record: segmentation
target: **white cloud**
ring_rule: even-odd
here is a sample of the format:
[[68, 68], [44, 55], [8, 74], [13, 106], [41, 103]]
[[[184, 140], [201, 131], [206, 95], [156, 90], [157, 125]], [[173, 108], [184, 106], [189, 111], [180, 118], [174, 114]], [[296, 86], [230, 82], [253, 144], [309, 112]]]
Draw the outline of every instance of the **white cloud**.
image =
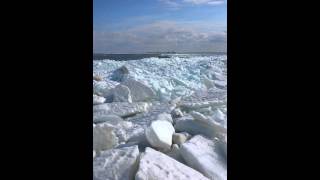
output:
[[175, 10], [180, 8], [182, 4], [181, 3], [180, 1], [172, 0], [158, 0], [161, 2], [165, 5], [171, 9]]
[[195, 4], [205, 4], [214, 5], [223, 4], [224, 2], [224, 0], [184, 0], [184, 2]]
[[169, 7], [173, 9], [178, 9], [189, 4], [196, 5], [220, 5], [225, 3], [225, 0], [158, 0], [163, 3]]
[[190, 3], [198, 5], [205, 4], [212, 5], [216, 5], [223, 4], [224, 2], [224, 0], [184, 0], [184, 2]]
[[[203, 23], [182, 23], [170, 21], [161, 21], [152, 23], [131, 28], [121, 32], [102, 32], [94, 31], [94, 52], [115, 53], [140, 53], [154, 51], [173, 51], [184, 52], [207, 51], [226, 51], [226, 37], [225, 28], [217, 27]], [[203, 29], [207, 29], [204, 32]]]
[[178, 6], [179, 4], [179, 3], [173, 0], [159, 0], [159, 1], [171, 6]]

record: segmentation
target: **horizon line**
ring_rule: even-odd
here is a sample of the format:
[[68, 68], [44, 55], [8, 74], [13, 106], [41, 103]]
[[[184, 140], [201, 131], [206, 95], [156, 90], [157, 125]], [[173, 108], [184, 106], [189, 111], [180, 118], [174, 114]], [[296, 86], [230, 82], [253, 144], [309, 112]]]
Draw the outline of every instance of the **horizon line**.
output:
[[100, 52], [93, 52], [93, 54], [151, 54], [166, 53], [227, 53], [227, 51], [208, 51], [192, 52], [171, 52], [165, 51], [163, 52], [142, 52], [132, 53], [128, 53], [122, 52], [124, 53], [120, 53], [104, 52], [106, 53]]

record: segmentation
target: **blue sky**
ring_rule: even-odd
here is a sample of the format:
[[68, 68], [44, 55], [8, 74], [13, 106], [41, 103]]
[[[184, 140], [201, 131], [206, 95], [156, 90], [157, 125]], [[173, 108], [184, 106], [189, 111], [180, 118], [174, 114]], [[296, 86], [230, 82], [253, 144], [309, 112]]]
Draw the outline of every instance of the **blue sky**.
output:
[[227, 4], [225, 0], [94, 0], [93, 19], [94, 24], [93, 28], [94, 32], [93, 37], [95, 53], [139, 53], [157, 51], [171, 51], [184, 52], [207, 51], [226, 51], [227, 9]]

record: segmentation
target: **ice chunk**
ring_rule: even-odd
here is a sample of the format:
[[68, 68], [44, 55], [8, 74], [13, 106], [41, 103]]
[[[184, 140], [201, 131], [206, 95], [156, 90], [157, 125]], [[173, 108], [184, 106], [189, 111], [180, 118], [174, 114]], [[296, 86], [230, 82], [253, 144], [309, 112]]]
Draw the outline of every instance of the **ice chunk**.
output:
[[146, 152], [142, 154], [140, 160], [139, 168], [135, 177], [135, 180], [175, 180], [179, 179], [180, 180], [208, 180], [208, 178], [207, 178], [197, 171], [183, 164], [164, 154], [151, 148], [146, 148]]
[[113, 74], [112, 74], [110, 79], [114, 81], [116, 81], [120, 82], [124, 80], [128, 77], [129, 71], [126, 66], [123, 66], [113, 72]]
[[93, 106], [93, 110], [94, 116], [113, 114], [117, 115], [121, 117], [126, 117], [134, 115], [138, 113], [145, 112], [150, 106], [150, 104], [145, 102], [137, 102], [133, 103], [123, 102], [112, 102], [114, 103], [109, 103], [101, 104]]
[[171, 116], [174, 118], [178, 118], [183, 116], [183, 115], [182, 111], [178, 108], [173, 110], [172, 109]]
[[102, 104], [105, 102], [105, 98], [103, 97], [98, 96], [94, 94], [93, 95], [93, 105]]
[[227, 166], [225, 161], [217, 154], [216, 150], [216, 146], [213, 141], [206, 138], [200, 135], [197, 135], [185, 143], [181, 146], [180, 151], [181, 155], [189, 166], [201, 172], [207, 177], [212, 180], [227, 180]]
[[176, 144], [180, 145], [184, 143], [184, 142], [191, 136], [186, 133], [174, 133], [173, 136], [173, 143]]
[[139, 153], [138, 146], [130, 146], [132, 147], [127, 147], [105, 151], [101, 152], [100, 156], [95, 158], [93, 162], [93, 179], [98, 180], [130, 180], [134, 179], [135, 173], [137, 171], [138, 165], [138, 161]]
[[185, 116], [177, 119], [176, 118], [174, 127], [177, 132], [187, 132], [192, 135], [202, 134], [209, 138], [212, 138], [217, 137], [221, 134], [225, 134], [227, 131], [225, 128], [219, 125], [208, 119], [208, 121], [203, 121], [195, 120], [191, 117], [187, 116]]
[[155, 98], [155, 94], [153, 90], [147, 86], [140, 82], [136, 81], [132, 79], [128, 79], [121, 83], [121, 84], [126, 86], [130, 89], [132, 100], [132, 101], [136, 102], [143, 101], [148, 101], [154, 98]]
[[226, 116], [220, 109], [216, 109], [214, 112], [213, 116], [214, 120], [216, 120], [217, 122], [221, 122], [220, 123], [225, 121], [226, 120]]
[[127, 86], [119, 84], [115, 88], [108, 90], [110, 91], [105, 92], [104, 96], [106, 97], [108, 103], [109, 102], [127, 102], [132, 103], [131, 92], [129, 88]]
[[151, 123], [150, 127], [147, 128], [145, 133], [148, 141], [153, 147], [158, 148], [162, 150], [170, 150], [170, 149], [172, 142], [172, 136], [175, 131], [171, 123], [164, 121], [158, 120]]
[[99, 124], [97, 125], [93, 125], [93, 150], [96, 150], [97, 152], [105, 150], [110, 149], [118, 145], [118, 138], [115, 133], [113, 128], [107, 125], [103, 124]]

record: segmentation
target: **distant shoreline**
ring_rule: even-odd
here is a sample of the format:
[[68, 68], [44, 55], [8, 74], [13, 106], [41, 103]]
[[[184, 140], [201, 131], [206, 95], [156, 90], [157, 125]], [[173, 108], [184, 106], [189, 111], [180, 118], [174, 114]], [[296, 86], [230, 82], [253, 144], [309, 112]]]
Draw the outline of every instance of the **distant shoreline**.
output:
[[93, 60], [114, 59], [112, 60], [133, 60], [145, 58], [156, 57], [160, 56], [162, 54], [190, 54], [209, 55], [221, 55], [228, 54], [225, 52], [185, 52], [178, 52], [180, 53], [172, 52], [160, 52], [158, 53], [93, 53]]

